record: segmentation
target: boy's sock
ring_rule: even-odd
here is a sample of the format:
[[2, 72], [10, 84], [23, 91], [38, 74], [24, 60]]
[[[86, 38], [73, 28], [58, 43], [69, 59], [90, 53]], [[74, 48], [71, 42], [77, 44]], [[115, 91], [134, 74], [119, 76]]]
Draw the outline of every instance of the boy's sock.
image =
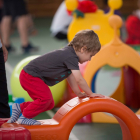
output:
[[11, 118], [6, 122], [8, 123], [12, 123], [16, 122], [19, 117], [21, 113], [20, 105], [18, 103], [14, 103], [12, 106], [12, 114]]
[[29, 125], [41, 125], [41, 123], [40, 122], [33, 119], [31, 119], [25, 118], [22, 114], [21, 116], [18, 120], [19, 125], [20, 124]]

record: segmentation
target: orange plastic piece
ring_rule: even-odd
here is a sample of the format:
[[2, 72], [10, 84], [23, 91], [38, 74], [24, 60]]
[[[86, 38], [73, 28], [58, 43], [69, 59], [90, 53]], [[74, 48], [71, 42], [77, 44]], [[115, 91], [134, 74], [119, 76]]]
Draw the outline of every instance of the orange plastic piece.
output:
[[47, 140], [45, 139], [51, 140], [55, 139], [60, 140], [68, 140], [69, 138], [70, 133], [72, 129], [79, 119], [86, 115], [90, 113], [99, 112], [107, 112], [113, 114], [114, 116], [118, 121], [122, 130], [123, 138], [123, 140], [140, 140], [140, 133], [139, 135], [140, 127], [140, 121], [138, 117], [127, 107], [123, 104], [111, 98], [83, 98], [79, 99], [77, 96], [66, 103], [60, 108], [52, 119], [44, 120], [38, 120], [45, 124], [39, 125], [30, 126], [24, 125], [20, 125], [16, 123], [10, 123], [12, 124], [4, 123], [1, 128], [16, 127], [23, 127], [29, 130], [31, 134], [31, 140]]
[[[122, 20], [119, 16], [115, 15], [114, 15], [109, 18], [109, 23], [112, 28], [114, 28], [114, 39], [108, 44], [103, 47], [102, 48], [100, 52], [96, 54], [88, 64], [85, 70], [84, 77], [90, 88], [91, 86], [92, 79], [97, 71], [106, 64], [116, 68], [126, 66], [130, 66], [140, 74], [140, 55], [133, 49], [127, 45], [123, 43], [120, 39], [117, 34], [117, 30], [122, 26]], [[112, 97], [124, 103], [125, 101], [123, 95], [124, 97], [123, 73], [122, 71], [122, 75], [120, 84], [116, 90], [111, 96]], [[94, 114], [92, 114], [92, 118], [94, 122], [104, 122], [109, 123], [107, 122], [112, 122], [116, 123], [116, 120], [111, 121], [109, 120], [113, 118], [112, 117], [108, 115], [108, 116], [106, 114], [102, 113], [98, 115], [98, 113]], [[106, 115], [108, 117], [106, 118], [102, 119], [104, 118], [102, 117]], [[138, 112], [137, 114], [139, 114]], [[102, 116], [100, 115], [102, 114]]]

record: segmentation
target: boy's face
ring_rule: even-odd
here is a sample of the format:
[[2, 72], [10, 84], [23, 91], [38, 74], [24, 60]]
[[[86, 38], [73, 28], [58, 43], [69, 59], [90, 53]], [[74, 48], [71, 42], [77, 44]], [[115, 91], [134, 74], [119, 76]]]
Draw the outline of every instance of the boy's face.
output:
[[90, 61], [93, 55], [94, 56], [97, 52], [98, 51], [91, 52], [87, 52], [85, 47], [82, 47], [78, 56], [79, 58], [79, 63], [81, 63], [81, 64], [87, 61]]

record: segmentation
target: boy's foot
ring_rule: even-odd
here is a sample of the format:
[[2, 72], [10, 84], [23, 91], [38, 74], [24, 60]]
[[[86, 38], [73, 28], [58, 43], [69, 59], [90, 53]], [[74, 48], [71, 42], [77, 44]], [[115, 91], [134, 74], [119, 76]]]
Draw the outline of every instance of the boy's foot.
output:
[[21, 116], [18, 120], [19, 125], [20, 124], [29, 125], [41, 125], [41, 122], [37, 121], [33, 119], [31, 119], [25, 118], [22, 114]]
[[20, 105], [18, 103], [14, 103], [12, 106], [12, 114], [11, 118], [6, 122], [8, 123], [12, 123], [16, 122], [19, 117], [21, 113]]
[[10, 46], [6, 46], [8, 52], [14, 52], [16, 50], [13, 46], [9, 45]]
[[23, 47], [22, 45], [22, 50], [24, 53], [35, 52], [39, 50], [38, 47], [34, 47], [30, 44], [28, 44], [28, 45]]

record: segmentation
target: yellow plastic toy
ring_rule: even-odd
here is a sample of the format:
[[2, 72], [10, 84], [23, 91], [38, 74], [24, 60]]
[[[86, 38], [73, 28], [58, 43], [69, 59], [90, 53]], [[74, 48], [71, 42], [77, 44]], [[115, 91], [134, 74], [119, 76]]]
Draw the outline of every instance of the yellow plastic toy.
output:
[[[90, 88], [91, 86], [92, 78], [98, 70], [106, 64], [116, 68], [126, 66], [130, 66], [140, 74], [140, 57], [138, 53], [133, 49], [127, 45], [122, 42], [119, 38], [117, 34], [117, 30], [122, 26], [122, 20], [119, 16], [115, 15], [114, 15], [109, 18], [109, 23], [114, 30], [115, 31], [115, 35], [112, 41], [103, 47], [99, 53], [97, 53], [87, 65], [86, 69], [85, 70], [84, 77]], [[115, 118], [104, 113], [95, 113], [91, 115], [94, 122], [118, 123], [117, 122]], [[123, 92], [124, 94], [123, 79], [123, 72], [122, 74], [121, 81], [118, 88], [116, 90], [111, 96], [112, 97], [123, 103], [125, 103], [124, 97]], [[140, 114], [140, 109], [139, 111], [135, 114]]]
[[[78, 17], [78, 19], [74, 13], [73, 18], [73, 19], [68, 29], [68, 41], [70, 42], [78, 31], [86, 29], [91, 29], [95, 31], [98, 35], [102, 46], [110, 42], [113, 38], [114, 32], [112, 28], [110, 26], [108, 22], [109, 17], [114, 14], [114, 10], [119, 9], [122, 5], [122, 0], [109, 0], [108, 3], [110, 7], [110, 9], [109, 13], [105, 14], [104, 14], [103, 10], [98, 9], [95, 13], [85, 13], [83, 19], [82, 17]], [[78, 4], [77, 0], [65, 0], [66, 6], [68, 10], [73, 11], [77, 8]], [[119, 35], [119, 30], [118, 33]]]
[[74, 11], [77, 7], [78, 5], [78, 1], [76, 0], [66, 0], [65, 3], [66, 4], [67, 10], [72, 11]]

